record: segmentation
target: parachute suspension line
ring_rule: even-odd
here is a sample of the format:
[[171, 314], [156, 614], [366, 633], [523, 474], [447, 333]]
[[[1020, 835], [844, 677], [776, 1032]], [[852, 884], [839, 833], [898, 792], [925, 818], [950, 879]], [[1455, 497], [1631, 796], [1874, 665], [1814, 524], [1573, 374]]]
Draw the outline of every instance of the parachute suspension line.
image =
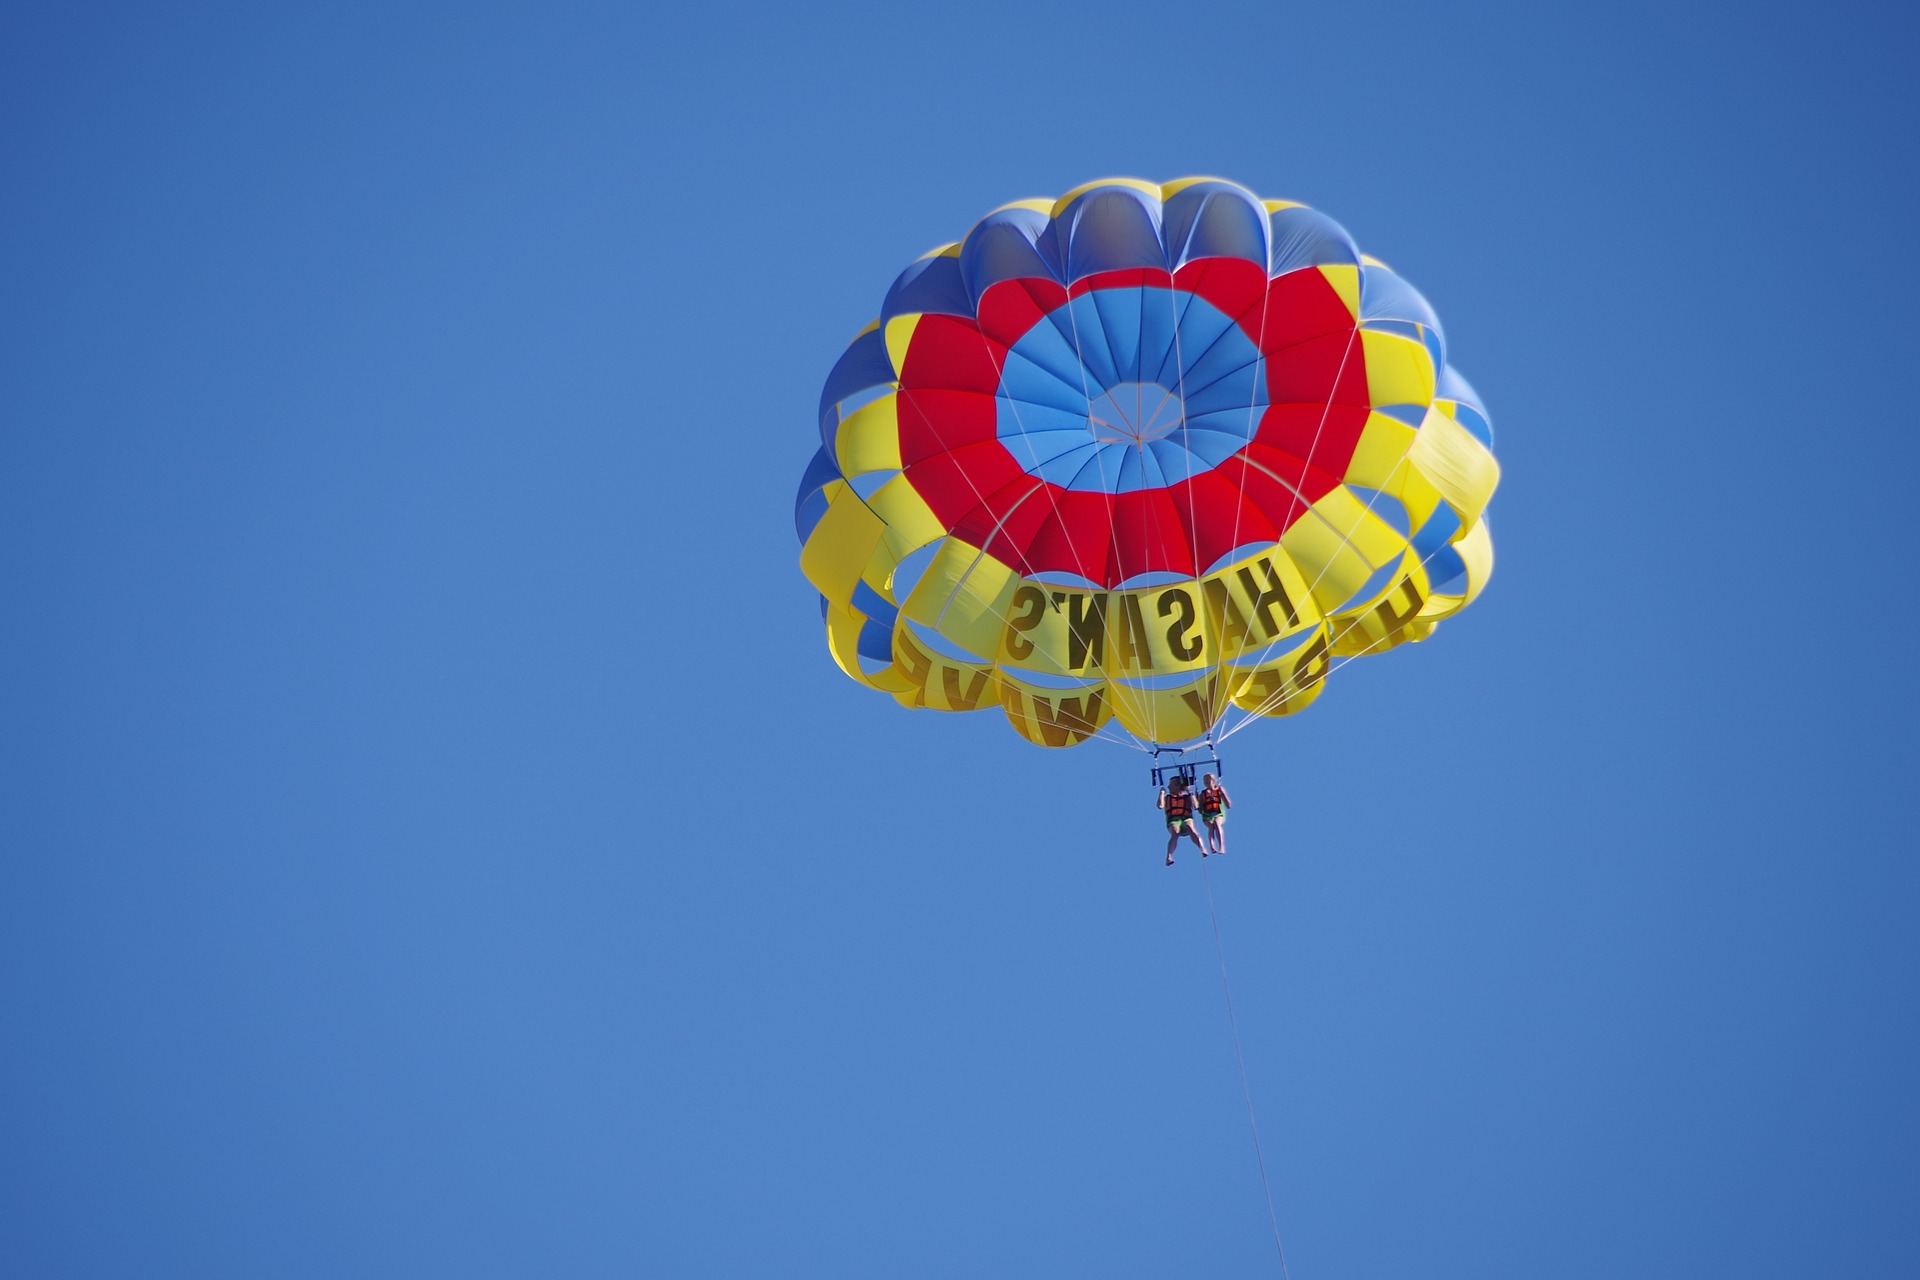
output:
[[[1279, 695], [1270, 695], [1240, 721], [1220, 735], [1221, 742], [1246, 727], [1270, 708], [1284, 701], [1285, 692], [1284, 688]], [[1321, 682], [1328, 680], [1336, 672], [1349, 663], [1367, 655], [1386, 641], [1388, 637], [1384, 635], [1373, 640], [1362, 650], [1336, 658], [1330, 658], [1327, 671], [1319, 678]], [[1422, 557], [1420, 564], [1423, 569], [1440, 551], [1437, 547], [1434, 552]]]
[[[1025, 494], [997, 522], [987, 541], [992, 539], [1025, 501], [1043, 488], [1048, 490], [1052, 519], [1066, 532], [1064, 523], [1059, 518], [1060, 500], [1055, 486], [1041, 482]], [[1039, 450], [1033, 446], [1031, 434], [1020, 411], [1019, 401], [1010, 396], [996, 395], [996, 405], [1004, 398], [1031, 456], [1039, 460]], [[1138, 751], [1145, 752], [1149, 749], [1131, 732], [1120, 735], [1098, 728], [1090, 728], [1087, 735]], [[977, 552], [964, 575], [949, 593], [940, 613], [942, 618], [973, 571], [988, 553], [984, 545]], [[1069, 535], [1066, 542], [1083, 579], [1095, 581], [1086, 571], [1087, 566], [1078, 546]], [[984, 331], [978, 328], [977, 319], [975, 330], [990, 361], [997, 370], [1003, 370], [1003, 361], [995, 357], [994, 350]], [[988, 603], [987, 609], [1005, 626], [1010, 622], [1005, 612]], [[987, 507], [986, 498], [967, 476], [969, 487], [982, 507]], [[1087, 394], [1085, 364], [1081, 358], [1081, 379], [1083, 395]], [[1076, 321], [1074, 345], [1076, 358], [1081, 357]], [[935, 429], [936, 438], [944, 448], [945, 442]], [[1069, 299], [1068, 310], [1070, 321], [1074, 319]], [[1104, 489], [1104, 470], [1102, 466], [1103, 485]]]
[[[1179, 306], [1179, 296], [1173, 287], [1176, 272], [1170, 270], [1168, 280], [1168, 294], [1176, 378], [1175, 390], [1180, 399], [1181, 430], [1187, 461], [1182, 478], [1187, 484], [1187, 538], [1188, 558], [1196, 582], [1204, 568], [1197, 561], [1197, 514], [1193, 481], [1192, 453], [1185, 436], [1190, 429], [1187, 420], [1186, 358], [1182, 338], [1182, 330], [1185, 318], [1192, 305], [1190, 297], [1186, 306]], [[1204, 732], [1211, 736], [1214, 725], [1210, 717], [1203, 726]], [[1209, 714], [1212, 707], [1203, 703], [1205, 709]], [[1213, 678], [1217, 682], [1219, 673], [1216, 669]]]
[[[944, 620], [946, 611], [957, 597], [960, 590], [987, 554], [984, 550], [979, 550], [943, 603], [935, 625]], [[1130, 734], [1123, 737], [1098, 728], [1091, 728], [1089, 736], [1142, 752], [1148, 750]], [[997, 533], [1006, 521], [1038, 488], [1022, 496], [994, 528], [993, 533]], [[1008, 618], [1005, 612], [988, 603], [986, 608], [1004, 627], [1008, 625]]]
[[[1220, 735], [1221, 741], [1242, 729], [1285, 698], [1285, 688], [1279, 694], [1271, 695], [1241, 720]], [[1332, 674], [1351, 662], [1370, 653], [1386, 641], [1387, 635], [1373, 640], [1362, 650], [1337, 658], [1330, 658], [1327, 671], [1320, 678], [1322, 682], [1330, 678]], [[1424, 569], [1442, 548], [1436, 548], [1420, 559], [1420, 566]], [[1370, 498], [1365, 511], [1371, 512], [1375, 500]], [[1406, 466], [1404, 458], [1399, 465]]]
[[[1147, 310], [1149, 290], [1144, 284], [1139, 290], [1139, 319], [1134, 345], [1136, 367], [1133, 377], [1136, 401], [1134, 420], [1136, 424], [1157, 420], [1172, 393], [1160, 379], [1165, 361], [1161, 358], [1161, 367], [1150, 371], [1145, 367]], [[1156, 743], [1160, 735], [1158, 690], [1149, 680], [1139, 688], [1150, 737]], [[1157, 509], [1143, 514], [1139, 532], [1141, 565], [1150, 564], [1154, 533], [1160, 533], [1160, 516]], [[1146, 440], [1137, 440], [1135, 446], [1143, 480], [1149, 465], [1160, 478], [1163, 489], [1169, 485], [1168, 478], [1156, 455], [1149, 451]], [[1145, 411], [1144, 389], [1149, 375], [1162, 389], [1160, 399], [1149, 416]], [[1173, 306], [1172, 275], [1169, 271], [1165, 292], [1171, 310]], [[1185, 413], [1182, 405], [1181, 420], [1184, 426]]]
[[[1003, 397], [1012, 414], [1025, 446], [1039, 466], [1039, 451], [1032, 442], [1032, 436], [1024, 421], [1024, 417], [1020, 411], [1020, 402], [1009, 395], [1002, 397], [997, 390], [995, 399], [996, 403], [996, 413], [999, 402]], [[996, 357], [993, 345], [988, 339], [976, 313], [974, 319], [974, 331], [978, 334], [981, 345], [989, 361], [995, 368], [997, 375], [1004, 378], [1005, 372], [1005, 360]], [[1044, 488], [1049, 490], [1051, 516], [1057, 523], [1059, 519], [1059, 498], [1057, 493], [1052, 492], [1053, 486], [1037, 481], [1036, 486], [1023, 496], [1020, 502]], [[1084, 570], [1084, 562], [1080, 560], [1079, 549], [1068, 538], [1068, 545], [1074, 556], [1075, 562]], [[995, 534], [1012, 514], [1011, 508], [995, 527]], [[969, 485], [974, 488], [983, 507], [987, 502], [969, 478]], [[1007, 352], [1011, 356], [1011, 347]], [[985, 547], [980, 550], [985, 554]], [[978, 556], [974, 562], [978, 564]], [[976, 312], [978, 304], [976, 299]]]
[[[1353, 328], [1343, 349], [1342, 358], [1331, 383], [1312, 439], [1303, 462], [1310, 470], [1322, 434], [1354, 347], [1359, 340], [1361, 320], [1356, 315]], [[1261, 470], [1287, 487], [1304, 506], [1306, 514], [1314, 514], [1350, 548], [1358, 552], [1358, 548], [1352, 547], [1351, 534], [1359, 527], [1357, 522], [1344, 533], [1332, 527], [1331, 523], [1313, 509], [1313, 504], [1306, 502], [1303, 494], [1279, 477], [1262, 467]], [[1284, 685], [1282, 691], [1263, 700], [1258, 709], [1244, 712], [1242, 719], [1220, 735], [1223, 740], [1285, 699]], [[1331, 561], [1327, 561], [1321, 568], [1307, 588], [1307, 597], [1311, 598], [1314, 591], [1331, 567]], [[1371, 512], [1371, 498], [1366, 509]]]
[[[1093, 727], [1089, 732], [1089, 736], [1095, 737], [1137, 750], [1147, 750], [1129, 735], [1124, 738]], [[946, 610], [957, 596], [961, 586], [987, 552], [982, 548], [968, 568], [967, 573], [949, 594], [947, 599], [943, 604], [940, 617], [944, 617]], [[987, 504], [985, 496], [964, 469], [960, 469], [960, 473], [979, 504], [984, 508]], [[942, 434], [931, 419], [926, 419], [926, 425], [941, 448], [951, 452]], [[1028, 432], [1018, 414], [1017, 403], [1009, 399], [1010, 406], [1014, 406], [1015, 418], [1024, 438]], [[988, 610], [1005, 625], [1008, 621], [1006, 613], [988, 604]], [[1006, 516], [1002, 517], [1000, 524], [1013, 515], [1010, 509]], [[892, 384], [897, 394], [899, 388], [897, 378]], [[904, 608], [905, 601], [895, 601], [898, 606]], [[1075, 552], [1076, 562], [1079, 558], [1076, 547]], [[1058, 506], [1056, 498], [1055, 509], [1057, 515]], [[985, 338], [983, 333], [982, 341], [985, 346]], [[996, 533], [1000, 525], [996, 525]]]
[[1272, 1234], [1283, 1280], [1290, 1280], [1269, 1178], [1259, 1135], [1240, 1035], [1237, 1025], [1208, 869], [1202, 859], [1202, 876], [1225, 1000], [1247, 1115]]
[[[1250, 387], [1247, 423], [1248, 448], [1257, 434], [1260, 424], [1257, 410], [1268, 371], [1266, 367], [1265, 329], [1272, 309], [1271, 303], [1274, 280], [1272, 273], [1271, 216], [1269, 214], [1265, 261], [1262, 265], [1261, 314], [1255, 348], [1257, 367], [1261, 376], [1253, 379]], [[1237, 685], [1231, 685], [1219, 711], [1217, 719], [1207, 727], [1210, 736], [1226, 722], [1229, 713], [1234, 707], [1233, 694], [1237, 692]], [[1241, 522], [1246, 503], [1243, 493], [1235, 505], [1233, 531], [1228, 544], [1229, 553], [1240, 547]], [[1250, 466], [1252, 461], [1243, 448], [1243, 466]], [[1226, 735], [1223, 731], [1220, 736], [1222, 741]]]
[[[1083, 399], [1087, 400], [1090, 411], [1093, 400], [1087, 372], [1086, 348], [1078, 323], [1078, 314], [1074, 305], [1076, 300], [1072, 295], [1072, 281], [1067, 283], [1068, 297], [1065, 307], [1073, 332], [1073, 348], [1080, 379]], [[1096, 442], [1092, 454], [1092, 462], [1101, 479], [1102, 492], [1115, 492], [1118, 488], [1110, 489], [1104, 466], [1104, 449]], [[1117, 558], [1118, 550], [1118, 528], [1109, 527], [1109, 549]], [[1098, 577], [1084, 573], [1085, 562], [1080, 560], [1076, 550], [1076, 562], [1080, 563], [1085, 578], [1096, 584], [1102, 581], [1104, 574]], [[1108, 363], [1110, 367], [1116, 364], [1102, 328], [1099, 335], [1108, 348]], [[1092, 291], [1082, 295], [1095, 309], [1095, 317], [1099, 316], [1097, 305], [1092, 303]], [[1083, 464], [1080, 472], [1087, 470]]]
[[[1072, 290], [1073, 281], [1066, 281], [1068, 298], [1065, 307], [1072, 331], [1072, 342], [1081, 384], [1082, 395], [1091, 409], [1093, 399], [1089, 382], [1085, 352]], [[1104, 466], [1104, 449], [1097, 442], [1093, 451], [1093, 464], [1101, 479], [1101, 491], [1118, 495], [1117, 483], [1110, 488]], [[1116, 568], [1121, 558], [1117, 518], [1109, 527], [1109, 548]], [[1107, 349], [1107, 364], [1118, 373], [1117, 362], [1114, 358], [1111, 343], [1105, 336], [1103, 319], [1100, 336]], [[1085, 565], [1075, 547], [1075, 558], [1083, 570], [1082, 576], [1092, 583], [1099, 584], [1105, 580], [1106, 574], [1096, 577], [1084, 573]], [[1082, 295], [1094, 309], [1095, 318], [1101, 317], [1090, 291]], [[1158, 724], [1149, 724], [1149, 732], [1157, 738]], [[1087, 469], [1083, 465], [1082, 474]]]
[[[1357, 316], [1354, 329], [1331, 388], [1306, 459], [1309, 466], [1338, 388], [1354, 341], [1358, 339], [1364, 322]], [[1219, 736], [1222, 741], [1262, 716], [1285, 700], [1288, 692], [1284, 685], [1280, 690], [1264, 699], [1256, 708], [1246, 711], [1238, 722], [1225, 729]], [[1385, 641], [1384, 637], [1371, 641], [1362, 651], [1329, 661], [1328, 669], [1320, 678], [1322, 683], [1343, 666], [1357, 658], [1367, 655]], [[1354, 549], [1350, 535], [1358, 526], [1358, 519], [1372, 513], [1385, 487], [1375, 487], [1356, 522], [1345, 534], [1334, 531], [1348, 547]], [[1308, 588], [1309, 597], [1331, 565], [1324, 565]], [[1437, 548], [1420, 559], [1420, 566], [1424, 569], [1439, 552]], [[1396, 466], [1396, 472], [1407, 465], [1404, 455]], [[1362, 557], [1371, 569], [1379, 567]]]
[[[1283, 686], [1280, 691], [1267, 697], [1254, 709], [1246, 713], [1243, 718], [1220, 735], [1222, 740], [1243, 728], [1286, 699], [1287, 691]], [[1355, 659], [1370, 653], [1384, 641], [1384, 637], [1372, 641], [1360, 652], [1329, 660], [1328, 670], [1320, 677], [1322, 682], [1331, 677], [1334, 672]], [[1384, 490], [1376, 487], [1363, 509], [1362, 515], [1371, 514], [1379, 497]], [[1346, 545], [1358, 552], [1358, 548], [1353, 547], [1350, 534], [1358, 527], [1357, 523], [1343, 535], [1337, 530], [1333, 530]], [[1331, 565], [1323, 567], [1308, 589], [1309, 596]], [[1438, 548], [1421, 558], [1420, 565], [1424, 569], [1439, 552]], [[1407, 465], [1404, 456], [1397, 465], [1396, 470]], [[1377, 568], [1369, 560], [1365, 560], [1370, 568]], [[1335, 382], [1336, 388], [1340, 374], [1337, 372]], [[1329, 412], [1331, 403], [1331, 392], [1328, 404]], [[1344, 370], [1345, 356], [1340, 370]], [[1324, 424], [1325, 410], [1321, 420]], [[1319, 435], [1316, 431], [1316, 443]], [[1359, 332], [1356, 326], [1355, 335]]]
[[[936, 631], [944, 622], [947, 612], [978, 566], [988, 553], [983, 547], [976, 550], [966, 569], [948, 593], [934, 621]], [[1023, 495], [1010, 506], [1007, 512], [998, 519], [984, 541], [991, 543], [1012, 516], [1039, 490], [1036, 488]], [[989, 610], [1004, 624], [1007, 620], [1005, 615], [989, 606]], [[904, 607], [905, 602], [901, 600], [900, 605]]]

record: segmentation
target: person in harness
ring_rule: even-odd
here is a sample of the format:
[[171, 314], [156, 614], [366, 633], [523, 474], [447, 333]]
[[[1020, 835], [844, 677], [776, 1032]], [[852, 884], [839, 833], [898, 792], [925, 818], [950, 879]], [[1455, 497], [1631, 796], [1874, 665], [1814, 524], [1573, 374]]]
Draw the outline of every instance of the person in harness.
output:
[[1206, 831], [1205, 852], [1225, 854], [1224, 818], [1232, 802], [1214, 774], [1208, 773], [1203, 776], [1203, 785], [1196, 798], [1200, 820]]
[[1200, 849], [1203, 858], [1207, 856], [1207, 849], [1194, 829], [1195, 797], [1189, 789], [1190, 782], [1187, 777], [1177, 774], [1168, 780], [1168, 785], [1160, 790], [1156, 803], [1164, 813], [1169, 835], [1166, 856], [1166, 866], [1174, 865], [1174, 849], [1182, 833]]

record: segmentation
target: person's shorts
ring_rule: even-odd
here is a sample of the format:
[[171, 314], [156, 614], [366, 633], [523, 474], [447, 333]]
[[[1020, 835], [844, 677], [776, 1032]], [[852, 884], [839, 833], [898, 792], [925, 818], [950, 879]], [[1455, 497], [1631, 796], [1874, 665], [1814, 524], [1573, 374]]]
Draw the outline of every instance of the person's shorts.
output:
[[1216, 825], [1225, 821], [1226, 813], [1223, 809], [1221, 813], [1213, 815], [1202, 815], [1202, 821], [1207, 825]]
[[1191, 833], [1193, 828], [1193, 820], [1189, 818], [1168, 820], [1167, 827], [1170, 833], [1176, 835], [1183, 833]]

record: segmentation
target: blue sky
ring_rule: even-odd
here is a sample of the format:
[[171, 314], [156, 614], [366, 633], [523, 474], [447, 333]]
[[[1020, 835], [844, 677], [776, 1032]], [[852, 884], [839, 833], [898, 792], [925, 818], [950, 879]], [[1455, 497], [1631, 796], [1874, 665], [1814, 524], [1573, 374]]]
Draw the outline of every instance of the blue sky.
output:
[[823, 376], [902, 265], [1000, 203], [1105, 176], [1213, 173], [1327, 210], [1432, 299], [1500, 434], [1491, 589], [1430, 642], [1349, 667], [1307, 715], [1234, 738], [1235, 850], [1210, 876], [1275, 1202], [1294, 1277], [1908, 1276], [1920, 1237], [1920, 1050], [1908, 482], [1920, 457], [1899, 406], [1916, 367], [1895, 301], [1914, 292], [1913, 20], [1893, 5], [1083, 7], [854, 8], [26, 6], [1, 42], [0, 260], [0, 1273], [27, 1276], [1252, 1276], [1276, 1273], [1197, 863], [1164, 870], [1144, 769], [1124, 751], [1032, 749], [994, 717], [909, 714], [831, 668], [789, 518]]

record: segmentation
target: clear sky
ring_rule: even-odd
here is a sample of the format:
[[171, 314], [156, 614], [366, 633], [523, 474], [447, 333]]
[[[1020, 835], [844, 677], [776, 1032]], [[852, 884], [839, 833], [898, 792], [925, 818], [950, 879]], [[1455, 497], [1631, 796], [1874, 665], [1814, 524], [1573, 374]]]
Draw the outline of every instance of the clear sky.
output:
[[1105, 176], [1212, 173], [1326, 210], [1430, 297], [1500, 433], [1492, 587], [1429, 642], [1348, 667], [1312, 711], [1233, 739], [1234, 853], [1209, 873], [1279, 1220], [1294, 1278], [1913, 1276], [1920, 1247], [1920, 882], [1914, 834], [1913, 342], [1901, 307], [1916, 292], [1915, 21], [1895, 4], [652, 6], [17, 4], [0, 31], [0, 1275], [25, 1277], [1256, 1276], [1277, 1274], [1196, 859], [1168, 871], [1139, 758], [1102, 745], [1044, 753], [992, 717], [908, 713], [832, 668], [790, 524], [822, 379], [900, 267], [1000, 203]]

